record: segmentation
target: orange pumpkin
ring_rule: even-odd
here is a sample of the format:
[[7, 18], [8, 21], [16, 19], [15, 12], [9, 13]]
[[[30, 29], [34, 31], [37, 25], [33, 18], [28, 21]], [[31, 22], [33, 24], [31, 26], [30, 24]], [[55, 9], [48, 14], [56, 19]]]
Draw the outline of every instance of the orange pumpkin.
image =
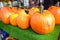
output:
[[0, 19], [1, 17], [1, 9], [0, 11]]
[[13, 13], [9, 7], [2, 7], [1, 10], [1, 14], [2, 22], [6, 24], [9, 24], [10, 20], [9, 22], [9, 17], [12, 13], [13, 15]]
[[12, 10], [14, 13], [18, 13], [18, 8], [16, 7], [12, 7]]
[[36, 7], [31, 7], [33, 8], [29, 9], [29, 15], [32, 16], [34, 14], [36, 14], [34, 13], [40, 10]]
[[24, 9], [18, 9], [18, 13], [19, 15], [26, 14]]
[[60, 7], [52, 6], [47, 9], [54, 15], [56, 22], [56, 24], [60, 24]]
[[20, 14], [17, 18], [17, 23], [18, 27], [20, 27], [22, 29], [27, 29], [29, 26], [29, 22], [30, 18], [28, 13], [27, 15], [25, 11], [24, 12], [20, 12]]
[[0, 11], [0, 22], [1, 20], [1, 9]]
[[17, 25], [16, 20], [16, 16], [17, 18], [18, 14], [14, 14], [10, 15], [10, 24], [14, 26], [16, 26]]
[[42, 14], [39, 13], [41, 12], [36, 12], [36, 14], [34, 14], [31, 18], [30, 25], [31, 23], [31, 28], [37, 33], [42, 34], [46, 34], [52, 32], [55, 26], [55, 19], [53, 15], [47, 10], [44, 10]]

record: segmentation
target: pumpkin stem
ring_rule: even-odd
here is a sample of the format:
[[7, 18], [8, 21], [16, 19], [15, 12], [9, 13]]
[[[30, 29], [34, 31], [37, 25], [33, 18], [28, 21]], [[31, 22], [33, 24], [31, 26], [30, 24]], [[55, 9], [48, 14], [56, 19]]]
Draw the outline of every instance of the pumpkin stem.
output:
[[43, 2], [45, 0], [40, 0], [40, 13], [42, 14], [44, 9]]
[[58, 8], [60, 4], [59, 0], [56, 5]]

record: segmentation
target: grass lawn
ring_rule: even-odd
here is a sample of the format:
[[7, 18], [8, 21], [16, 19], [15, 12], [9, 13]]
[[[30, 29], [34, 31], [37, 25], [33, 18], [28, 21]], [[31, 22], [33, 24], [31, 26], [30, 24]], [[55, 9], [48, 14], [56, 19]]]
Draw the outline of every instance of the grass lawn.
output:
[[54, 30], [50, 33], [45, 35], [38, 34], [36, 33], [30, 28], [26, 30], [21, 30], [23, 29], [18, 28], [18, 26], [13, 26], [9, 24], [10, 25], [7, 25], [3, 23], [0, 21], [0, 28], [1, 28], [6, 31], [6, 32], [10, 34], [10, 36], [17, 38], [19, 40], [58, 40], [58, 36], [60, 31], [60, 25], [56, 25]]

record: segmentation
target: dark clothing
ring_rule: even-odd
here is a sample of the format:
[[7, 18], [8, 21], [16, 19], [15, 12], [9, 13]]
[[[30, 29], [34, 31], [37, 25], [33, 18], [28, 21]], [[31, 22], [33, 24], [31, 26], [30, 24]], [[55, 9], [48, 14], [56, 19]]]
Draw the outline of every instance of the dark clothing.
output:
[[44, 0], [44, 8], [47, 9], [52, 5], [54, 4], [52, 0]]
[[[48, 9], [50, 6], [54, 5], [59, 1], [60, 3], [60, 0], [44, 0], [43, 6], [44, 4], [44, 9]], [[40, 0], [34, 0], [29, 0], [30, 6], [30, 7], [34, 5], [36, 5], [40, 6]], [[21, 5], [24, 5], [22, 1]], [[33, 1], [35, 2], [33, 3], [32, 1]], [[17, 1], [18, 0], [16, 0], [16, 1]]]
[[[9, 34], [2, 29], [0, 27], [0, 32], [1, 32], [4, 38], [4, 39], [10, 36], [9, 35]], [[1, 34], [0, 37], [1, 39]]]
[[[54, 4], [53, 0], [44, 0], [43, 5], [44, 5], [44, 9], [48, 9], [51, 5], [55, 5]], [[35, 0], [35, 5], [41, 6], [40, 5], [40, 0]]]
[[53, 0], [54, 4], [55, 4], [59, 1], [60, 3], [60, 0]]
[[[44, 4], [44, 9], [48, 9], [50, 6], [54, 5], [59, 1], [60, 3], [60, 0], [44, 0], [43, 6]], [[40, 6], [40, 4], [39, 0], [38, 0], [34, 3]]]

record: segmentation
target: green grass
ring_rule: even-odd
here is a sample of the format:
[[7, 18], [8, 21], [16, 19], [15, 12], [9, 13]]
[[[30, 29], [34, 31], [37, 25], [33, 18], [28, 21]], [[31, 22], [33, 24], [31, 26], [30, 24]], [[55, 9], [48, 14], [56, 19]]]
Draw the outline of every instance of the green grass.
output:
[[19, 40], [58, 40], [58, 36], [60, 31], [60, 25], [56, 25], [55, 29], [50, 33], [45, 35], [38, 34], [36, 33], [30, 28], [26, 30], [21, 30], [23, 29], [18, 28], [18, 26], [13, 26], [9, 24], [10, 25], [3, 24], [5, 23], [0, 22], [0, 28], [1, 28], [6, 31], [6, 32], [10, 34], [11, 37], [14, 37], [18, 39]]

